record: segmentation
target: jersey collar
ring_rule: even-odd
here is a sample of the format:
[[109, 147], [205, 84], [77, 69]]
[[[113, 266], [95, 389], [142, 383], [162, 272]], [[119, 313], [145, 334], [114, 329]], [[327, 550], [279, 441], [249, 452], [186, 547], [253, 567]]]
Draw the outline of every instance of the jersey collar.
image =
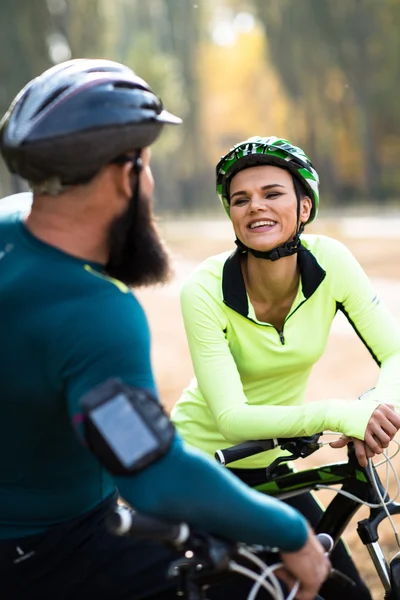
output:
[[[222, 276], [222, 286], [223, 300], [225, 304], [243, 316], [248, 317], [249, 309], [246, 290], [240, 264], [241, 260], [241, 252], [238, 247], [229, 257], [224, 264]], [[307, 248], [301, 246], [298, 253], [298, 259], [300, 270], [302, 290], [305, 299], [308, 299], [316, 290], [325, 278], [326, 274], [325, 270], [320, 266], [315, 257]]]

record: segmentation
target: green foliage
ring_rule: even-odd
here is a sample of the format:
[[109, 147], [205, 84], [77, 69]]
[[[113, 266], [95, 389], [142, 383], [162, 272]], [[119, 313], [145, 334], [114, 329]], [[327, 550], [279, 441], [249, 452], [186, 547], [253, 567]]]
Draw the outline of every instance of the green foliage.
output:
[[[26, 82], [56, 62], [69, 57], [105, 57], [125, 62], [150, 83], [167, 108], [184, 119], [183, 127], [168, 127], [153, 149], [153, 162], [159, 203], [169, 211], [188, 211], [214, 205], [218, 211], [213, 179], [214, 164], [230, 145], [252, 135], [274, 135], [286, 137], [306, 150], [321, 175], [323, 206], [328, 198], [344, 204], [361, 197], [375, 201], [398, 196], [400, 189], [400, 131], [398, 58], [400, 54], [400, 0], [172, 0], [0, 0], [0, 110], [3, 114], [14, 96]], [[221, 19], [233, 22], [235, 15], [242, 11], [252, 12], [258, 19], [252, 32], [236, 33], [236, 40], [231, 47], [216, 44], [212, 37], [212, 29]], [[0, 164], [0, 194], [18, 189], [19, 182], [11, 180]]]
[[[0, 7], [0, 115], [4, 114], [14, 97], [27, 82], [53, 65], [55, 61], [52, 52], [56, 43], [61, 47], [60, 61], [73, 57], [99, 55], [104, 44], [102, 33], [105, 25], [102, 10], [102, 0], [1, 0]], [[21, 182], [15, 178], [11, 178], [1, 162], [0, 167], [0, 191], [2, 195], [23, 189]]]
[[[270, 53], [292, 102], [292, 111], [296, 123], [292, 130], [297, 142], [305, 145], [322, 174], [323, 186], [332, 196], [345, 202], [352, 196], [365, 196], [377, 201], [398, 192], [397, 161], [400, 151], [400, 138], [397, 133], [394, 140], [393, 132], [399, 131], [400, 117], [396, 107], [400, 84], [398, 74], [400, 3], [395, 0], [334, 0], [303, 0], [297, 3], [290, 0], [254, 0], [259, 17], [264, 26]], [[393, 153], [387, 152], [388, 143]]]
[[121, 0], [115, 6], [116, 30], [118, 34], [110, 51], [114, 58], [127, 64], [149, 82], [155, 92], [161, 96], [166, 107], [184, 119], [184, 125], [176, 128], [167, 127], [153, 150], [153, 166], [156, 182], [156, 194], [162, 207], [171, 210], [198, 208], [210, 194], [214, 201], [213, 182], [204, 174], [208, 164], [204, 158], [201, 129], [201, 96], [197, 60], [197, 54], [201, 28], [203, 24], [202, 10], [194, 8], [193, 4], [174, 0], [153, 0], [147, 3], [140, 0]]

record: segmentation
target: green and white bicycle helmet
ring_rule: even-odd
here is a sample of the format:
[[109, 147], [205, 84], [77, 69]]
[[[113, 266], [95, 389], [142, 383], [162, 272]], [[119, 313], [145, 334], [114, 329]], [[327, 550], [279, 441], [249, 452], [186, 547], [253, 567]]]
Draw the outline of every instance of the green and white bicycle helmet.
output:
[[[230, 218], [230, 183], [233, 177], [241, 170], [255, 166], [271, 165], [286, 169], [292, 174], [297, 201], [297, 212], [299, 221], [301, 195], [303, 191], [311, 198], [312, 206], [308, 223], [314, 220], [317, 214], [319, 203], [319, 177], [310, 160], [301, 148], [293, 145], [287, 140], [273, 136], [267, 137], [254, 136], [235, 145], [226, 155], [221, 158], [216, 167], [216, 175], [217, 193], [226, 212]], [[236, 239], [236, 243], [243, 252], [249, 252], [258, 258], [274, 260], [294, 254], [301, 248], [300, 236], [304, 228], [302, 223], [292, 237], [283, 244], [269, 251], [257, 251], [245, 246], [240, 240]]]
[[230, 217], [230, 207], [229, 192], [230, 182], [234, 175], [245, 168], [261, 165], [274, 165], [289, 170], [292, 174], [304, 187], [309, 194], [312, 204], [312, 209], [308, 223], [313, 221], [317, 214], [319, 202], [319, 177], [309, 158], [301, 148], [293, 145], [287, 140], [273, 136], [267, 137], [254, 136], [235, 145], [226, 155], [221, 158], [216, 167], [217, 191], [219, 197], [226, 212]]

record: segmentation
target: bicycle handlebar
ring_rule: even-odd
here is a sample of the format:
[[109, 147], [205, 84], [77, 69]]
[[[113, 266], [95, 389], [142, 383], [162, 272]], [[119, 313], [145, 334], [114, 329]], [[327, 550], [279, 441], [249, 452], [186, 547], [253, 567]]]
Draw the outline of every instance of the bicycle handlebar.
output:
[[318, 443], [319, 438], [322, 434], [319, 433], [312, 436], [291, 438], [277, 438], [262, 440], [253, 440], [241, 443], [224, 449], [220, 449], [216, 451], [214, 456], [219, 463], [225, 466], [231, 463], [275, 448], [280, 447], [284, 450], [288, 450], [292, 452], [293, 458], [305, 457], [312, 453], [320, 447]]
[[177, 547], [189, 540], [190, 532], [189, 526], [185, 523], [169, 523], [133, 512], [128, 508], [120, 504], [116, 509], [107, 516], [106, 523], [108, 529], [113, 533], [123, 536], [123, 535], [142, 536], [147, 538], [171, 543]]
[[[172, 562], [168, 570], [168, 576], [174, 578], [179, 577], [179, 593], [186, 597], [198, 600], [204, 596], [201, 592], [202, 587], [218, 580], [214, 579], [231, 573], [236, 558], [240, 555], [241, 544], [223, 540], [212, 535], [193, 531], [186, 523], [168, 523], [138, 514], [122, 504], [107, 516], [106, 525], [110, 532], [120, 535], [135, 536], [147, 538], [170, 544], [180, 551], [185, 552], [184, 556]], [[334, 544], [332, 537], [325, 533], [321, 533], [316, 536], [327, 555], [332, 551]], [[341, 573], [332, 569], [330, 576], [336, 577], [341, 585], [350, 585], [354, 586], [354, 582]], [[251, 550], [256, 554], [264, 549], [271, 552], [270, 548], [260, 546]], [[190, 590], [189, 595], [185, 596], [185, 590]]]
[[[183, 522], [179, 523], [170, 523], [142, 515], [133, 511], [124, 505], [119, 505], [116, 509], [107, 516], [106, 523], [108, 530], [114, 534], [131, 536], [144, 537], [170, 543], [178, 548], [190, 540], [192, 532], [188, 524]], [[330, 553], [333, 547], [333, 541], [330, 535], [325, 533], [321, 533], [316, 536], [324, 549], [325, 552]], [[227, 545], [231, 546], [232, 542], [227, 542]], [[214, 539], [212, 535], [208, 538]]]
[[215, 457], [220, 464], [225, 465], [238, 460], [252, 456], [265, 451], [271, 450], [280, 445], [281, 439], [276, 439], [259, 440], [244, 442], [228, 448], [217, 450], [215, 453]]

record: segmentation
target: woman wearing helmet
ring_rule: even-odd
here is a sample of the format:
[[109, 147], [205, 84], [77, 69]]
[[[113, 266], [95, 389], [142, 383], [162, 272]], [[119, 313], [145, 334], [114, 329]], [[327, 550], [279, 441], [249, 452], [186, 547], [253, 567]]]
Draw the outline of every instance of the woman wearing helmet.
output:
[[[172, 419], [186, 441], [212, 455], [219, 448], [249, 440], [310, 435], [329, 429], [348, 436], [330, 445], [340, 448], [353, 438], [360, 464], [366, 465], [367, 458], [384, 450], [399, 428], [400, 420], [391, 405], [381, 404], [400, 397], [400, 331], [394, 320], [377, 298], [365, 274], [349, 250], [336, 240], [317, 235], [302, 235], [305, 225], [316, 217], [319, 199], [318, 175], [309, 159], [302, 150], [284, 139], [252, 137], [231, 149], [217, 164], [217, 191], [224, 208], [232, 222], [237, 250], [208, 258], [197, 268], [182, 288], [181, 301], [184, 322], [196, 378], [185, 391], [172, 412]], [[305, 390], [312, 367], [323, 353], [333, 319], [338, 309], [344, 313], [381, 368], [376, 386], [364, 400], [355, 402], [336, 400], [305, 403]], [[282, 451], [274, 450], [234, 463], [232, 471], [251, 486], [261, 484], [265, 479], [265, 469]], [[332, 563], [358, 582], [358, 591], [351, 590], [351, 599], [371, 597], [341, 543], [332, 554]], [[314, 525], [319, 518], [320, 509], [309, 493], [290, 500]], [[327, 599], [345, 597], [346, 591], [329, 581], [320, 592]]]

